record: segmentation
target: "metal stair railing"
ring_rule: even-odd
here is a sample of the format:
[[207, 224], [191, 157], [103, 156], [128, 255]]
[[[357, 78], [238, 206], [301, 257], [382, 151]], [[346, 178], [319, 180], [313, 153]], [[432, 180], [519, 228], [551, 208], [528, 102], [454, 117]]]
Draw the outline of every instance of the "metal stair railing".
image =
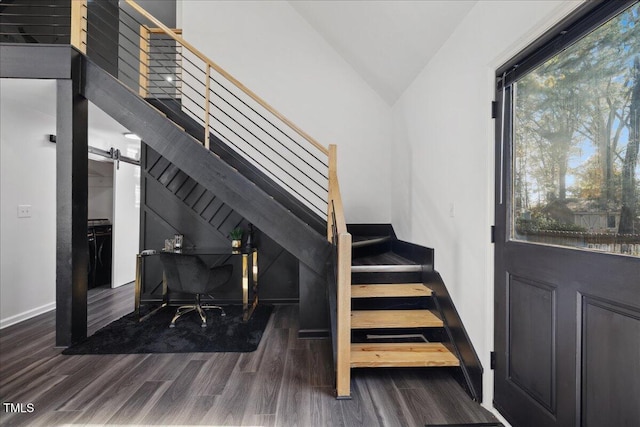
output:
[[[110, 32], [100, 29], [118, 25], [118, 40], [111, 40], [118, 46], [118, 78], [145, 99], [151, 99], [170, 108], [178, 104], [183, 112], [204, 128], [201, 141], [209, 149], [211, 135], [222, 141], [260, 171], [279, 185], [321, 219], [325, 221], [328, 204], [328, 150], [227, 72], [182, 38], [180, 30], [170, 29], [132, 0], [119, 1], [118, 15], [105, 19], [114, 13], [102, 2], [94, 2], [92, 7], [101, 8], [100, 13], [87, 16], [86, 0], [72, 0], [72, 19], [71, 38], [73, 46], [86, 53], [85, 46], [108, 38]], [[90, 19], [95, 19], [99, 25], [93, 25]]]

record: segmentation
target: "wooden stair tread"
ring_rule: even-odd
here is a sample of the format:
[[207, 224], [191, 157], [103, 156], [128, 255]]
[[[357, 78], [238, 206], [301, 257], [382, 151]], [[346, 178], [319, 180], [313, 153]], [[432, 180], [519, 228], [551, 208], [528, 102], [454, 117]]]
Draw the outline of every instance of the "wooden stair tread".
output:
[[357, 310], [351, 312], [351, 329], [397, 328], [435, 327], [442, 327], [444, 322], [433, 313], [425, 309], [420, 310]]
[[433, 291], [422, 283], [405, 283], [403, 284], [355, 284], [351, 286], [351, 294], [352, 298], [364, 298], [387, 297], [414, 297], [431, 296]]
[[426, 367], [459, 366], [459, 362], [455, 355], [450, 351], [441, 343], [356, 343], [351, 345], [351, 354], [350, 361], [351, 367]]

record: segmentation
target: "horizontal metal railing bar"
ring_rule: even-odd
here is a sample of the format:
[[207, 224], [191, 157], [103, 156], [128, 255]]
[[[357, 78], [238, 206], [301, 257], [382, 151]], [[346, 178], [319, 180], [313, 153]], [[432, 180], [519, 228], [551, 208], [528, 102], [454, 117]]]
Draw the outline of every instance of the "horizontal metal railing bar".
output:
[[35, 27], [53, 27], [60, 28], [58, 27], [67, 28], [71, 28], [70, 24], [47, 23], [43, 23], [11, 22], [2, 22], [1, 21], [0, 26], [12, 26]]
[[[315, 158], [326, 166], [323, 162], [314, 155], [307, 150], [296, 141], [291, 138], [290, 136], [286, 135], [287, 134], [283, 132], [274, 125], [271, 123], [259, 113], [255, 111], [256, 110], [246, 104], [247, 103], [240, 99], [237, 96], [231, 92], [225, 87], [217, 82], [218, 84], [235, 97], [241, 102], [246, 105], [259, 115], [266, 121], [268, 122], [277, 129], [284, 135], [286, 136], [298, 145]], [[131, 18], [131, 19], [136, 20], [136, 18], [132, 16], [128, 12], [124, 11], [125, 14]], [[284, 144], [280, 143], [281, 145], [287, 149], [293, 153], [291, 154], [297, 155], [287, 147]], [[191, 61], [183, 56], [183, 58], [193, 65], [193, 61]], [[176, 41], [175, 42], [175, 43], [180, 44], [180, 42], [179, 40], [175, 40], [172, 36], [171, 39]], [[317, 169], [313, 168], [310, 164], [309, 166], [311, 167], [319, 173], [322, 175], [323, 175], [322, 172], [317, 171]], [[306, 161], [298, 156], [300, 159], [308, 164]], [[262, 129], [265, 133], [269, 133], [266, 130]], [[173, 62], [174, 60], [170, 58], [169, 61]], [[174, 70], [170, 70], [168, 69], [166, 70], [171, 72]], [[327, 177], [328, 176], [324, 176], [322, 177], [326, 179]], [[166, 53], [162, 52], [164, 53], [166, 57]], [[233, 106], [231, 107], [235, 109]], [[221, 99], [225, 100], [222, 98], [221, 98]], [[230, 106], [232, 105], [230, 104], [229, 104]], [[237, 108], [236, 111], [238, 111]]]
[[[62, 14], [40, 13], [14, 13], [0, 12], [0, 16], [22, 16], [20, 17], [28, 16], [32, 18], [70, 18], [71, 14]], [[60, 9], [67, 9], [66, 7], [60, 7]], [[71, 11], [71, 7], [67, 8]]]
[[[122, 68], [119, 69], [119, 73], [121, 73], [126, 77], [133, 81], [138, 81], [139, 77], [143, 75], [136, 66], [132, 65], [123, 57], [119, 55], [118, 57], [120, 61], [120, 63], [126, 65], [133, 70], [137, 76], [135, 77], [128, 73]], [[173, 94], [166, 91], [166, 87], [159, 86], [155, 86], [154, 89], [160, 89], [164, 93], [170, 98], [176, 98], [176, 94]], [[199, 106], [198, 103], [187, 96], [183, 95], [181, 91], [176, 88], [177, 92], [184, 97], [192, 101], [194, 105]], [[193, 114], [197, 116], [197, 113], [188, 108], [185, 107], [186, 110]], [[130, 53], [127, 49], [123, 48], [124, 51]], [[142, 86], [138, 85], [138, 89]], [[155, 99], [161, 100], [161, 98], [157, 98]], [[202, 107], [198, 107], [203, 110]]]
[[7, 3], [0, 6], [5, 7], [39, 7], [54, 8], [67, 9], [71, 9], [71, 5], [55, 4], [30, 3], [24, 4], [26, 3]]
[[[249, 159], [262, 168], [266, 168], [252, 156], [232, 142], [231, 139], [222, 134], [219, 129], [214, 129], [214, 134], [219, 135], [221, 139], [230, 146], [232, 147]], [[320, 212], [324, 215], [324, 211], [303, 196], [301, 194], [280, 178], [272, 173], [269, 174], [283, 186], [307, 202], [311, 206]], [[237, 135], [234, 130], [229, 128], [226, 124], [221, 121], [215, 116], [213, 117], [216, 121], [240, 138], [244, 140], [241, 136]], [[322, 199], [323, 204], [325, 199]]]
[[[123, 19], [119, 21], [134, 33], [139, 35], [139, 29], [133, 28], [126, 23]], [[189, 60], [188, 58], [182, 57], [182, 58], [187, 60], [191, 64], [204, 74], [206, 72], [196, 64]], [[121, 9], [122, 12], [130, 18], [139, 24], [140, 24], [137, 19], [127, 12]], [[136, 46], [138, 41], [134, 41], [129, 38], [121, 33], [124, 38]], [[187, 71], [187, 73], [193, 77], [200, 82], [198, 78], [192, 74]], [[139, 51], [135, 55], [137, 57], [139, 57]], [[180, 67], [180, 64], [176, 62], [176, 66]], [[134, 56], [132, 52], [128, 52], [133, 56]], [[203, 94], [201, 98], [206, 98]], [[186, 69], [182, 67], [184, 72]], [[204, 83], [201, 83], [204, 88]]]
[[[272, 123], [261, 114], [231, 91], [214, 78], [210, 77], [213, 82], [214, 82], [232, 96], [272, 126], [282, 134], [289, 139], [295, 144], [317, 160], [326, 168], [327, 164], [317, 157], [303, 146], [281, 130], [279, 127]], [[274, 137], [267, 131], [261, 127], [259, 128], [268, 134], [281, 145], [297, 157], [304, 161], [301, 157], [291, 150], [284, 144]], [[321, 174], [323, 178], [328, 179], [328, 176], [314, 168], [317, 172]], [[221, 97], [223, 96], [217, 95], [222, 99], [230, 105], [232, 105], [227, 100]], [[240, 113], [244, 116], [248, 118], [244, 113]], [[251, 121], [257, 126], [259, 126], [255, 122]], [[238, 111], [235, 107], [231, 107]], [[310, 164], [306, 163], [311, 167], [313, 168]]]
[[[129, 54], [133, 57], [135, 58], [139, 58], [139, 52], [133, 52], [130, 50], [121, 45], [120, 46], [125, 52]], [[134, 69], [136, 69], [137, 75], [138, 73], [138, 78], [141, 76], [148, 77], [144, 75], [138, 70], [126, 61], [124, 59], [126, 58], [124, 58], [119, 55], [119, 59], [122, 59], [125, 64]], [[120, 20], [119, 23], [121, 23], [126, 27], [131, 30], [134, 34], [138, 34], [138, 30], [137, 28], [133, 28], [125, 22], [123, 21], [125, 20]], [[136, 44], [137, 46], [137, 41], [132, 40], [121, 32], [118, 34], [135, 46]], [[99, 27], [92, 28], [102, 33], [106, 38], [112, 39], [102, 31]], [[102, 17], [97, 16], [101, 21], [112, 28], [114, 28], [114, 26], [109, 24], [101, 18]], [[136, 19], [125, 12], [127, 11], [123, 12], [128, 15], [131, 19], [135, 20]], [[189, 73], [194, 79], [198, 80], [198, 77], [194, 76], [193, 75]], [[140, 65], [141, 63], [139, 59], [138, 60], [138, 64]], [[127, 77], [131, 78], [131, 76], [127, 74]], [[204, 95], [201, 95], [202, 98], [204, 98]], [[137, 88], [140, 88], [139, 84]], [[189, 111], [193, 113], [190, 109]]]
[[[329, 165], [314, 155], [313, 153], [306, 149], [303, 145], [296, 141], [287, 134], [285, 133], [258, 112], [252, 107], [242, 100], [234, 93], [211, 76], [211, 79], [231, 95], [234, 97], [253, 111], [258, 115], [277, 129], [286, 137], [320, 162], [325, 166], [325, 167]], [[327, 175], [323, 177], [328, 179]]]
[[292, 129], [323, 153], [328, 155], [328, 149], [317, 142], [313, 138], [276, 110], [265, 101], [249, 89], [218, 65], [204, 55], [180, 36], [147, 12], [132, 0], [123, 0], [156, 26], [164, 31], [173, 38], [178, 41], [193, 54], [200, 57], [202, 60], [236, 86], [286, 124]]
[[[325, 202], [324, 198], [315, 193], [294, 176], [277, 163], [272, 161], [270, 162], [291, 178], [323, 202]], [[258, 151], [253, 145], [242, 136], [228, 126], [217, 117], [213, 116], [213, 119], [226, 128], [252, 148]], [[258, 165], [264, 168], [262, 164], [231, 141], [230, 137], [225, 137], [221, 132], [217, 131], [216, 132], [223, 136], [226, 141], [234, 147], [242, 151], [243, 154], [251, 159]], [[297, 194], [309, 203], [313, 204], [312, 202], [297, 192], [294, 188], [282, 181], [282, 178], [278, 177], [279, 181]], [[239, 122], [234, 120], [235, 124]], [[224, 113], [225, 112], [216, 107], [217, 108]], [[277, 176], [271, 172], [272, 175]]]
[[[288, 147], [280, 142], [272, 135], [266, 130], [252, 119], [247, 116], [247, 115], [240, 111], [219, 94], [213, 90], [210, 91], [228, 105], [268, 135], [281, 146], [288, 150], [292, 154], [302, 161], [319, 174], [323, 177], [326, 178], [323, 173], [315, 168], [304, 159], [294, 152]], [[272, 148], [268, 144], [251, 132], [252, 134], [266, 146], [288, 163], [292, 163], [279, 153]], [[242, 101], [243, 100], [237, 99], [249, 108], [252, 108]], [[250, 131], [246, 127], [242, 126], [245, 130]], [[219, 84], [216, 80], [212, 78], [213, 81]], [[266, 121], [259, 113], [255, 113], [262, 117]], [[278, 128], [272, 124], [276, 129]], [[252, 111], [256, 111], [252, 109]]]
[[48, 37], [69, 37], [69, 33], [36, 33], [14, 32], [13, 33], [7, 32], [0, 32], [1, 37], [2, 36], [28, 36], [35, 37], [33, 36]]
[[[297, 177], [278, 163], [272, 160], [267, 157], [270, 163], [314, 196], [324, 203], [324, 197], [320, 195], [315, 191], [310, 188]], [[262, 152], [244, 137], [221, 121], [217, 116], [213, 116], [214, 119], [220, 123], [226, 128], [243, 141], [251, 148], [257, 151], [264, 156]], [[255, 163], [263, 168], [267, 169], [264, 165], [243, 150], [242, 151], [243, 153], [252, 159]], [[302, 171], [294, 165], [287, 163], [315, 184], [318, 184]], [[299, 196], [304, 198], [307, 202], [312, 203], [311, 201], [307, 199], [296, 191], [289, 185], [286, 186], [296, 192]], [[272, 172], [270, 173], [277, 177], [280, 181], [284, 182], [282, 178]], [[225, 137], [225, 140], [231, 142], [230, 137]], [[237, 121], [232, 119], [233, 122], [239, 125]], [[234, 147], [241, 149], [235, 144], [233, 144]], [[320, 187], [321, 190], [326, 190], [322, 187]]]
[[[26, 16], [30, 18], [45, 18], [53, 20], [56, 19], [71, 19], [71, 15], [56, 15], [42, 14], [44, 15], [38, 14], [30, 14]], [[23, 18], [25, 17], [24, 13], [10, 13], [0, 12], [0, 17], [5, 18], [18, 17]], [[4, 23], [7, 21], [3, 21], [3, 25]]]

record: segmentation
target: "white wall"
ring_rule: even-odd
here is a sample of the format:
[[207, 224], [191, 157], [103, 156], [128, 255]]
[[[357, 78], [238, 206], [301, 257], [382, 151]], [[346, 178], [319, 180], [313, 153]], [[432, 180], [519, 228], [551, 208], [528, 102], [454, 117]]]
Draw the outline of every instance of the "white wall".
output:
[[390, 222], [390, 164], [391, 116], [389, 107], [335, 51], [286, 1], [246, 1], [236, 2], [183, 0], [178, 3], [179, 24], [183, 29], [183, 37], [325, 146], [338, 143], [338, 164], [341, 187], [348, 222]]
[[[48, 135], [56, 133], [55, 105], [56, 81], [36, 80], [12, 80], [0, 79], [0, 191], [1, 205], [0, 228], [0, 327], [4, 327], [49, 310], [55, 308], [55, 288], [56, 250], [55, 246], [56, 224], [56, 146], [48, 141]], [[40, 93], [39, 103], [35, 108], [22, 104], [23, 91]], [[31, 218], [17, 218], [17, 205], [31, 205]]]
[[393, 180], [392, 215], [394, 227], [401, 238], [435, 248], [436, 268], [444, 279], [485, 368], [484, 389], [484, 404], [490, 407], [493, 397], [493, 376], [489, 366], [489, 353], [493, 348], [493, 248], [490, 242], [490, 227], [493, 223], [494, 123], [490, 116], [490, 103], [494, 98], [494, 75], [496, 69], [576, 6], [578, 2], [544, 1], [479, 1], [393, 108]]
[[[48, 135], [56, 133], [56, 82], [47, 80], [0, 79], [0, 243], [0, 329], [55, 308], [56, 250], [56, 145], [48, 141]], [[104, 149], [114, 146], [130, 157], [136, 157], [139, 150], [139, 142], [133, 143], [123, 137], [124, 128], [94, 107], [90, 105], [89, 124], [89, 145]], [[133, 237], [126, 235], [130, 239], [138, 240], [139, 214], [124, 217], [124, 233], [135, 233]], [[113, 218], [113, 205], [112, 201], [99, 200], [102, 204], [94, 213], [100, 217]], [[18, 205], [31, 205], [31, 218], [17, 218]], [[135, 200], [136, 190], [139, 198], [139, 178], [129, 188], [131, 200]], [[129, 259], [134, 260], [137, 249], [130, 249]], [[109, 176], [109, 188], [113, 187], [113, 177]], [[131, 270], [125, 262], [124, 272]], [[136, 208], [133, 201], [131, 207]]]

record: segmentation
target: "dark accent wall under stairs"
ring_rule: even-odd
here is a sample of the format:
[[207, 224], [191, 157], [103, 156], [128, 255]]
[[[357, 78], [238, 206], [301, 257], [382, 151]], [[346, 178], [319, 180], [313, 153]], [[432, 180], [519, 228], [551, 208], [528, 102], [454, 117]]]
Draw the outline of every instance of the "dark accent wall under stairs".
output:
[[[141, 248], [146, 249], [159, 249], [163, 247], [165, 239], [171, 238], [175, 233], [183, 234], [185, 239], [184, 246], [211, 247], [230, 247], [229, 232], [238, 225], [248, 231], [248, 222], [235, 211], [217, 197], [147, 145], [143, 143], [143, 153], [141, 159]], [[298, 260], [258, 229], [254, 229], [253, 240], [259, 251], [259, 290], [260, 300], [264, 302], [297, 302], [299, 294], [298, 287]], [[208, 264], [234, 263], [234, 276], [226, 285], [216, 291], [215, 298], [222, 301], [237, 302], [241, 300], [240, 280], [241, 276], [240, 257], [212, 257], [202, 257]], [[142, 302], [158, 301], [161, 296], [162, 269], [158, 257], [147, 257], [145, 261], [143, 296]]]
[[[214, 133], [210, 133], [210, 150], [246, 177], [299, 218], [319, 233], [324, 234], [327, 226], [327, 222], [298, 200], [294, 198], [281, 186], [261, 171], [247, 159], [218, 138]], [[146, 98], [148, 102], [159, 110], [175, 123], [184, 128], [185, 132], [204, 144], [204, 127], [183, 111], [179, 100], [166, 98]]]

